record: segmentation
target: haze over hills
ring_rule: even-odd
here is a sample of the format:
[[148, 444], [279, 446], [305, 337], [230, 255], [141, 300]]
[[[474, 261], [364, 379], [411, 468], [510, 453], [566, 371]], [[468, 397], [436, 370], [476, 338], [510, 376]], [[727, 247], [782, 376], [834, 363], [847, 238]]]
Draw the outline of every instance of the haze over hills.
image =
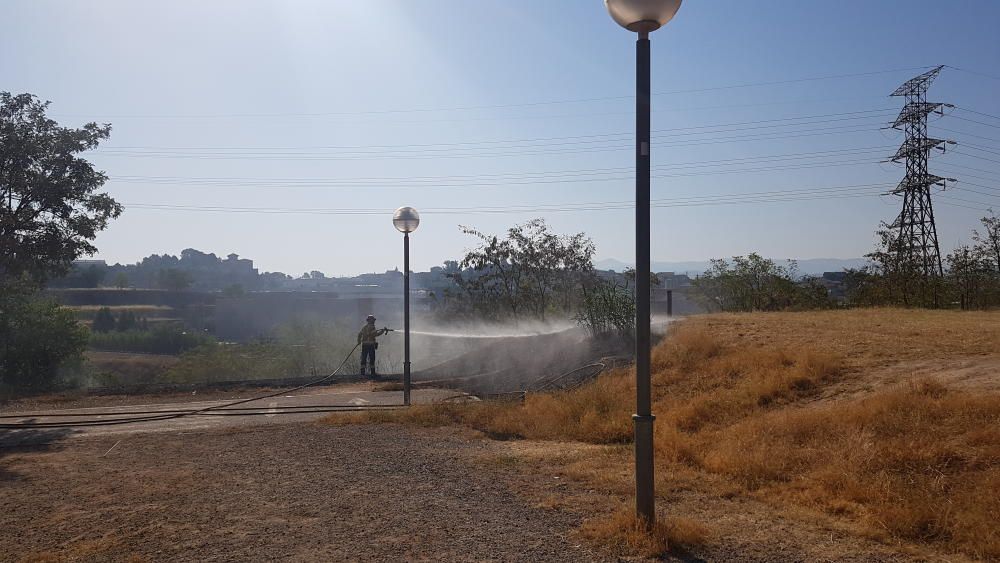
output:
[[[859, 268], [864, 266], [869, 262], [863, 258], [850, 258], [846, 259], [830, 258], [809, 258], [807, 259], [795, 259], [798, 266], [798, 273], [802, 275], [820, 275], [826, 272], [832, 272], [841, 271], [847, 268]], [[696, 274], [704, 272], [711, 266], [709, 260], [699, 261], [665, 262], [653, 261], [651, 267], [653, 272], [670, 272]], [[594, 261], [595, 268], [602, 270], [612, 270], [619, 272], [634, 265], [630, 262], [625, 262], [612, 258], [608, 258]], [[778, 264], [784, 264], [786, 259], [771, 258]]]

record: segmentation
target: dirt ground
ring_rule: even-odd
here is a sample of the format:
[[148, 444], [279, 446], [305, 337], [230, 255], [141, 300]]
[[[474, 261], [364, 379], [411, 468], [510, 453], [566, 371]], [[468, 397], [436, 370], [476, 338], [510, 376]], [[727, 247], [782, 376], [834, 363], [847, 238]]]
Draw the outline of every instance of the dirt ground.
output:
[[[197, 401], [230, 400], [239, 400], [268, 394], [290, 389], [290, 387], [234, 386], [217, 389], [203, 389], [195, 391], [167, 391], [156, 393], [89, 394], [84, 391], [71, 391], [32, 396], [14, 399], [0, 403], [0, 414], [39, 410], [92, 408], [99, 407], [117, 407], [185, 403]], [[309, 390], [326, 389], [345, 391], [371, 391], [383, 387], [386, 383], [374, 382], [358, 382], [311, 386]]]
[[[586, 479], [573, 473], [573, 461], [600, 456], [606, 447], [532, 442], [494, 442], [460, 429], [415, 429], [394, 425], [333, 426], [317, 422], [221, 430], [131, 435], [125, 438], [70, 436], [63, 430], [0, 438], [0, 561], [116, 561], [379, 560], [602, 561], [614, 558], [582, 540], [578, 532], [585, 518], [607, 513], [628, 502], [626, 490], [620, 498], [590, 489]], [[662, 483], [661, 509], [708, 522], [713, 537], [706, 546], [675, 556], [680, 561], [877, 561], [910, 560], [877, 543], [863, 541], [828, 522], [774, 515], [767, 506], [744, 499], [711, 499], [676, 478]], [[553, 464], [553, 448], [564, 452]]]
[[394, 426], [334, 426], [309, 423], [214, 431], [131, 435], [115, 446], [115, 438], [69, 437], [63, 432], [43, 432], [6, 441], [20, 445], [0, 450], [0, 561], [151, 561], [174, 560], [222, 561], [275, 560], [493, 560], [574, 561], [606, 559], [570, 537], [581, 522], [573, 513], [535, 506], [519, 492], [524, 478], [501, 464], [482, 463], [486, 441], [457, 437], [453, 433], [409, 430]]

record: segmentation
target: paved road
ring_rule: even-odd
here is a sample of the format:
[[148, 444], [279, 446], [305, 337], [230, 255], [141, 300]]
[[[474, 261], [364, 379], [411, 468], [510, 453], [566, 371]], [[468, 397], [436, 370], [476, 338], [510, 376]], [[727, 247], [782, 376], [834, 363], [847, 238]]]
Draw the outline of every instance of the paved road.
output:
[[[74, 426], [75, 435], [104, 435], [209, 429], [233, 426], [270, 424], [280, 422], [305, 421], [325, 416], [326, 412], [300, 412], [331, 407], [357, 408], [372, 407], [389, 407], [402, 405], [402, 391], [370, 391], [357, 384], [302, 390], [241, 404], [233, 408], [209, 411], [204, 414], [157, 420], [102, 426]], [[16, 412], [1, 412], [0, 424], [68, 422], [86, 420], [110, 421], [136, 417], [156, 417], [179, 411], [190, 411], [225, 405], [238, 399], [141, 404]], [[425, 404], [456, 396], [456, 391], [446, 389], [413, 389], [411, 396], [412, 404]], [[253, 416], [233, 416], [235, 412], [255, 414]], [[254, 397], [254, 393], [248, 393], [246, 398]], [[7, 439], [12, 431], [6, 430]]]

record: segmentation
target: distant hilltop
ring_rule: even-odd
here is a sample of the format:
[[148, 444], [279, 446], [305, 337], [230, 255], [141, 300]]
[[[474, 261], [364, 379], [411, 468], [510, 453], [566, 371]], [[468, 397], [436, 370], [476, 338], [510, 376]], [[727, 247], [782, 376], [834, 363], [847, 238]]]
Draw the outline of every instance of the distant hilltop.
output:
[[[863, 258], [850, 258], [846, 259], [828, 258], [810, 258], [806, 259], [792, 259], [797, 262], [799, 275], [820, 275], [826, 272], [837, 272], [850, 268], [861, 268], [869, 262]], [[674, 272], [679, 274], [684, 273], [691, 275], [696, 275], [705, 272], [710, 266], [710, 261], [667, 262], [660, 262], [654, 261], [651, 266], [652, 272]], [[619, 272], [632, 267], [632, 263], [628, 263], [612, 258], [595, 261], [594, 266], [600, 270], [611, 270]], [[787, 259], [772, 258], [777, 264], [783, 264]]]

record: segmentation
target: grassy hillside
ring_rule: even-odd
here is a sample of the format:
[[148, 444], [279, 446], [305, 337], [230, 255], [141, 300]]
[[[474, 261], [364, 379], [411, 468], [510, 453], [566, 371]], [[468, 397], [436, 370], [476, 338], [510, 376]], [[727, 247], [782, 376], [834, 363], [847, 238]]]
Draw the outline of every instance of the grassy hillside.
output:
[[[811, 514], [836, 521], [858, 536], [933, 553], [959, 553], [978, 558], [1000, 558], [1000, 428], [1000, 314], [896, 310], [857, 310], [798, 313], [715, 315], [692, 318], [677, 324], [653, 355], [658, 493], [690, 488], [721, 498], [744, 497], [765, 503], [784, 514]], [[615, 495], [631, 492], [630, 449], [618, 445], [630, 442], [635, 376], [625, 370], [605, 375], [589, 386], [570, 392], [529, 396], [523, 405], [445, 405], [365, 416], [427, 425], [466, 424], [495, 437], [607, 444], [607, 454], [575, 461], [570, 473]]]

